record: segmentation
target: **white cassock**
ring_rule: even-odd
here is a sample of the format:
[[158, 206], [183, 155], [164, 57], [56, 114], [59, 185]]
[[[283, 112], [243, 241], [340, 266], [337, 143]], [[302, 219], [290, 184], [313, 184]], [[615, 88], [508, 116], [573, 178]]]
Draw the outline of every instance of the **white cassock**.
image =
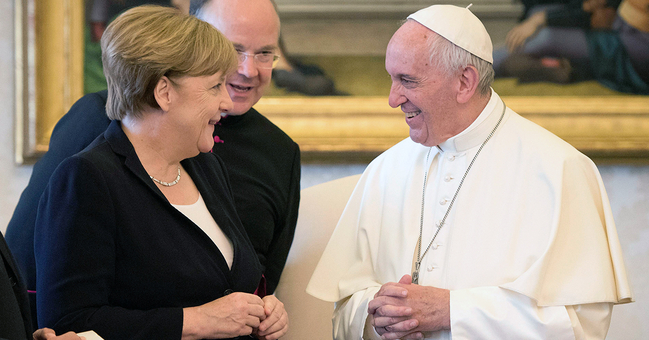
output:
[[[406, 139], [376, 158], [366, 169], [352, 195], [313, 275], [307, 289], [308, 293], [323, 300], [337, 302], [333, 319], [334, 339], [356, 340], [363, 337], [368, 303], [382, 284], [398, 281], [403, 275], [412, 273], [414, 255], [419, 234], [423, 191], [425, 190], [422, 247], [422, 253], [433, 236], [451, 201], [467, 168], [480, 146], [495, 127], [504, 110], [503, 119], [495, 133], [482, 150], [468, 174], [445, 224], [422, 262], [419, 284], [450, 289], [451, 330], [425, 334], [428, 339], [604, 339], [608, 329], [613, 304], [631, 302], [632, 296], [610, 207], [601, 178], [593, 162], [561, 139], [505, 107], [499, 96], [492, 91], [490, 101], [476, 121], [463, 132], [436, 147], [427, 147]], [[375, 337], [376, 333], [369, 326], [365, 338]], [[428, 169], [428, 180], [424, 189], [424, 174]]]

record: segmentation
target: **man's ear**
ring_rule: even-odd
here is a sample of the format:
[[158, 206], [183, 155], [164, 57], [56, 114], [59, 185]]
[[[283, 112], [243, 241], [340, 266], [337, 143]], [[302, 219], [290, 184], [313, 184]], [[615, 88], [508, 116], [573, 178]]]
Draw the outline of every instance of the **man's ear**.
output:
[[161, 110], [165, 111], [169, 111], [170, 106], [172, 99], [172, 84], [169, 78], [165, 76], [160, 78], [153, 91], [154, 97]]
[[460, 84], [459, 89], [457, 95], [457, 102], [463, 104], [467, 102], [472, 98], [476, 91], [479, 83], [479, 75], [478, 71], [476, 67], [472, 65], [467, 65], [469, 66], [465, 67], [460, 76]]

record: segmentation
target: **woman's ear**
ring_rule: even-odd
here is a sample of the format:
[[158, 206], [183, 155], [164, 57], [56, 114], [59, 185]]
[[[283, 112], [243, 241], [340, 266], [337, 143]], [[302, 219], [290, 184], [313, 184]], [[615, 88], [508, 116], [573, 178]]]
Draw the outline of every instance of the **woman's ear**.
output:
[[159, 80], [154, 89], [154, 97], [160, 108], [164, 111], [169, 111], [172, 99], [172, 84], [169, 78], [163, 75]]
[[478, 71], [476, 67], [472, 65], [466, 66], [460, 76], [460, 85], [459, 90], [457, 94], [457, 99], [458, 103], [466, 103], [472, 98], [476, 91], [479, 83], [479, 75]]

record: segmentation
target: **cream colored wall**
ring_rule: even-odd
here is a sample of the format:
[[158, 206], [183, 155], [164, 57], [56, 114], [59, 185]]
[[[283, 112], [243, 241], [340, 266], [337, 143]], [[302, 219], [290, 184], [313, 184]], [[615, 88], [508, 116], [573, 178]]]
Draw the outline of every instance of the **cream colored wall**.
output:
[[627, 267], [628, 275], [635, 293], [635, 303], [615, 307], [611, 327], [607, 339], [612, 340], [641, 339], [649, 339], [649, 285], [649, 166], [630, 166], [600, 165], [599, 167], [609, 198], [616, 223], [619, 238], [623, 248]]
[[[649, 229], [649, 166], [601, 165], [599, 167], [608, 192], [617, 225], [619, 236], [624, 249], [628, 273], [635, 291], [636, 302], [628, 305], [616, 306], [608, 340], [649, 339], [649, 297]], [[32, 166], [16, 166], [13, 159], [14, 137], [13, 129], [14, 121], [14, 86], [13, 1], [3, 0], [0, 3], [0, 180], [0, 232], [4, 232], [20, 194], [28, 182]], [[352, 165], [318, 165], [310, 164], [303, 167], [303, 187], [361, 172], [364, 168], [364, 164]]]

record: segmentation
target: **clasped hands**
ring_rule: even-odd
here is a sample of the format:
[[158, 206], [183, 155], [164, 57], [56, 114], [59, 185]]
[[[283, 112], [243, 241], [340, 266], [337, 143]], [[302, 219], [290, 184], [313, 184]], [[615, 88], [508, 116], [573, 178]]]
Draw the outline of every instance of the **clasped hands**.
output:
[[269, 295], [262, 299], [255, 295], [246, 293], [234, 293], [197, 307], [185, 308], [183, 339], [220, 338], [231, 338], [239, 336], [252, 335], [261, 340], [277, 340], [288, 331], [288, 316], [283, 304], [275, 296]]
[[420, 339], [424, 338], [423, 332], [427, 332], [450, 329], [450, 290], [412, 284], [410, 275], [404, 275], [398, 283], [387, 283], [382, 286], [368, 305], [369, 320], [382, 339]]

